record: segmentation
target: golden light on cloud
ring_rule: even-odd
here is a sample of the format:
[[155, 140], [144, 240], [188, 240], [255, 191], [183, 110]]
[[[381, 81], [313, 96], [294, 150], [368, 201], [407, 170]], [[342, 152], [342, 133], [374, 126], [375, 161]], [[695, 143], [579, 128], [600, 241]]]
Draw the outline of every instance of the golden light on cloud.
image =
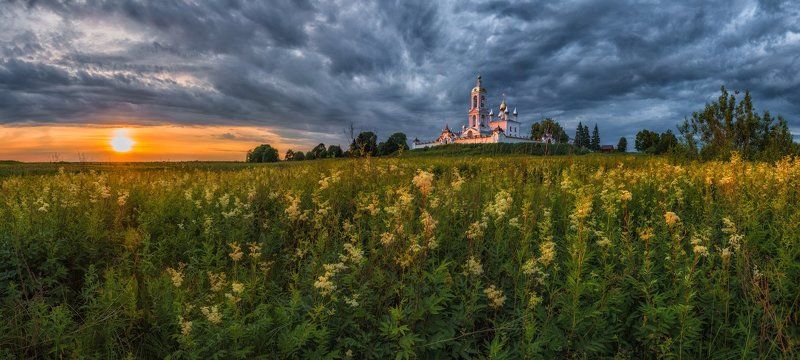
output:
[[282, 155], [288, 148], [299, 149], [306, 149], [311, 147], [307, 140], [297, 140], [301, 143], [288, 142], [269, 128], [248, 126], [188, 126], [166, 125], [142, 126], [79, 126], [75, 125], [21, 126], [0, 125], [0, 160], [14, 160], [40, 162], [45, 162], [57, 160], [102, 162], [175, 161], [208, 160], [217, 161], [244, 160], [248, 150], [262, 143], [272, 144]]
[[123, 128], [121, 129], [114, 129], [112, 133], [113, 135], [110, 141], [110, 145], [114, 151], [122, 153], [130, 152], [135, 144], [130, 135], [130, 130]]

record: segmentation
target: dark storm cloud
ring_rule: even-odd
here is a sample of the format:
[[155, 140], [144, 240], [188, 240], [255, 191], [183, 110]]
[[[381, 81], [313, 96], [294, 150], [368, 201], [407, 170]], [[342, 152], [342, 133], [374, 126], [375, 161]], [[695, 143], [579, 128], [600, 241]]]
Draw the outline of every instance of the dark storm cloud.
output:
[[[800, 132], [800, 7], [793, 1], [448, 1], [318, 1], [312, 0], [168, 2], [150, 1], [41, 1], [2, 3], [0, 11], [0, 123], [106, 123], [122, 117], [133, 123], [221, 124], [266, 126], [289, 138], [313, 141], [344, 137], [342, 130], [351, 120], [360, 129], [377, 131], [382, 137], [393, 131], [404, 131], [411, 137], [430, 138], [447, 122], [454, 128], [464, 122], [469, 90], [477, 73], [483, 74], [491, 105], [497, 107], [504, 92], [512, 107], [517, 107], [526, 126], [544, 116], [554, 116], [572, 132], [578, 122], [599, 124], [604, 142], [614, 143], [619, 136], [631, 136], [640, 128], [666, 130], [715, 97], [720, 85], [752, 91], [757, 105], [788, 117], [793, 132]], [[226, 133], [218, 137], [242, 141], [242, 135]]]

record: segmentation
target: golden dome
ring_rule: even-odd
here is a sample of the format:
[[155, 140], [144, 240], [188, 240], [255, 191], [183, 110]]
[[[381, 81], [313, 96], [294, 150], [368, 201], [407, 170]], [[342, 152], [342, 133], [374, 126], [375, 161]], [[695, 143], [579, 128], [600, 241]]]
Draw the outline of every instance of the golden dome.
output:
[[507, 106], [506, 105], [505, 100], [504, 98], [500, 105], [500, 111], [503, 112], [505, 111]]

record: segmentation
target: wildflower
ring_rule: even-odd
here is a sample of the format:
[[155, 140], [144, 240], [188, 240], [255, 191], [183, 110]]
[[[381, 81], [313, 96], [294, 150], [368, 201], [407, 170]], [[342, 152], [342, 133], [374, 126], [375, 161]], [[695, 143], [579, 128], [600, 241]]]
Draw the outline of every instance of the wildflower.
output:
[[419, 190], [422, 195], [425, 196], [429, 195], [431, 193], [433, 185], [433, 174], [422, 170], [418, 170], [417, 173], [413, 179], [412, 182]]
[[262, 249], [261, 245], [255, 242], [251, 242], [249, 243], [248, 244], [249, 252], [249, 256], [253, 259], [257, 259], [261, 257], [261, 249]]
[[242, 251], [240, 246], [236, 243], [229, 243], [229, 247], [230, 246], [232, 250], [230, 254], [229, 255], [231, 259], [235, 262], [237, 262], [242, 259], [243, 255], [244, 255]]
[[423, 210], [421, 216], [421, 221], [424, 229], [424, 233], [426, 237], [431, 237], [436, 228], [437, 222], [428, 212]]
[[345, 254], [340, 254], [340, 259], [343, 263], [348, 261], [354, 264], [359, 264], [363, 261], [364, 257], [364, 251], [350, 243], [345, 243], [344, 246]]
[[484, 229], [486, 226], [485, 222], [477, 221], [470, 225], [466, 233], [466, 237], [471, 240], [475, 240], [482, 237]]
[[208, 321], [215, 325], [221, 323], [222, 318], [217, 305], [207, 306], [201, 307], [201, 311]]
[[664, 214], [665, 221], [668, 226], [671, 227], [675, 226], [681, 219], [673, 212], [669, 211]]
[[380, 241], [384, 246], [390, 246], [393, 242], [394, 244], [395, 237], [393, 233], [388, 232], [384, 232], [381, 236]]
[[326, 296], [332, 293], [336, 289], [336, 285], [331, 281], [330, 277], [326, 274], [318, 277], [317, 281], [315, 281], [314, 286], [316, 288], [320, 291], [321, 295]]
[[488, 288], [484, 289], [484, 292], [487, 297], [489, 301], [489, 306], [494, 309], [498, 309], [503, 306], [506, 299], [505, 295], [503, 294], [502, 290], [496, 288], [495, 285], [490, 285]]
[[708, 247], [697, 244], [699, 245], [694, 245], [693, 250], [694, 254], [704, 257], [707, 257], [709, 253], [707, 248]]
[[267, 274], [269, 273], [274, 262], [275, 261], [260, 261], [258, 265], [260, 270], [264, 273]]
[[639, 237], [643, 240], [646, 241], [650, 240], [653, 236], [653, 232], [652, 228], [648, 227], [646, 228], [640, 229], [639, 233]]
[[180, 263], [178, 269], [174, 269], [170, 267], [169, 266], [166, 270], [167, 272], [170, 276], [172, 282], [175, 287], [178, 288], [182, 285], [183, 279], [183, 275], [182, 270], [185, 265], [186, 264]]
[[467, 275], [479, 276], [483, 273], [483, 269], [482, 265], [479, 260], [472, 256], [467, 260], [467, 261], [464, 267], [464, 274]]
[[178, 319], [181, 330], [181, 334], [185, 337], [189, 336], [191, 332], [192, 328], [192, 321], [185, 320], [183, 316], [179, 316]]
[[118, 194], [117, 202], [119, 206], [124, 206], [126, 203], [127, 199], [129, 195], [129, 191], [125, 190], [121, 191]]
[[244, 290], [244, 285], [241, 283], [235, 281], [231, 283], [231, 288], [234, 293], [241, 294]]
[[224, 273], [215, 274], [215, 273], [208, 272], [209, 281], [211, 285], [211, 290], [215, 292], [219, 292], [227, 285], [226, 274]]
[[286, 199], [289, 204], [285, 210], [285, 212], [291, 221], [302, 220], [302, 212], [300, 209], [300, 196], [294, 197], [287, 193]]
[[345, 297], [345, 303], [354, 308], [355, 308], [359, 306], [358, 300], [357, 302], [358, 296], [358, 294], [355, 294], [351, 297]]
[[744, 237], [739, 232], [736, 227], [735, 223], [728, 218], [722, 218], [724, 225], [721, 231], [729, 236], [729, 244], [735, 251], [739, 250]]
[[453, 169], [453, 181], [451, 182], [451, 186], [453, 190], [458, 191], [461, 187], [463, 185], [464, 181], [457, 169]]
[[620, 197], [620, 200], [624, 202], [626, 202], [632, 200], [632, 195], [630, 191], [626, 190], [622, 190]]
[[539, 296], [536, 292], [532, 292], [528, 303], [529, 308], [534, 308], [539, 305], [542, 301], [543, 300], [541, 296]]
[[548, 266], [555, 258], [555, 243], [551, 241], [547, 241], [540, 244], [540, 256], [538, 262], [544, 266]]
[[732, 251], [727, 247], [726, 247], [722, 249], [721, 253], [721, 257], [723, 261], [723, 262], [727, 263], [729, 261], [732, 254]]
[[537, 260], [536, 258], [531, 258], [525, 262], [521, 268], [522, 272], [526, 275], [532, 275], [536, 273], [538, 271]]
[[510, 208], [512, 204], [513, 199], [509, 193], [504, 190], [500, 190], [495, 196], [494, 202], [487, 207], [485, 211], [487, 214], [492, 215], [496, 218], [501, 218], [505, 216], [507, 212]]
[[509, 227], [517, 229], [520, 229], [521, 225], [519, 221], [519, 217], [515, 217], [510, 219], [509, 219], [508, 223]]

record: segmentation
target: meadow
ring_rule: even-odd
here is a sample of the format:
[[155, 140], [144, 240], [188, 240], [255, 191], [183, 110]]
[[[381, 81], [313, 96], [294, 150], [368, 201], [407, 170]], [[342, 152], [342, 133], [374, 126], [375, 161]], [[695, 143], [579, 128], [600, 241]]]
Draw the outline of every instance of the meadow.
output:
[[533, 156], [496, 156], [339, 159], [267, 164], [4, 164], [0, 169], [0, 356], [8, 358], [398, 358], [714, 358], [719, 359], [798, 358], [800, 346], [800, 160], [785, 159], [773, 164], [742, 161], [675, 162], [665, 157], [625, 155]]

